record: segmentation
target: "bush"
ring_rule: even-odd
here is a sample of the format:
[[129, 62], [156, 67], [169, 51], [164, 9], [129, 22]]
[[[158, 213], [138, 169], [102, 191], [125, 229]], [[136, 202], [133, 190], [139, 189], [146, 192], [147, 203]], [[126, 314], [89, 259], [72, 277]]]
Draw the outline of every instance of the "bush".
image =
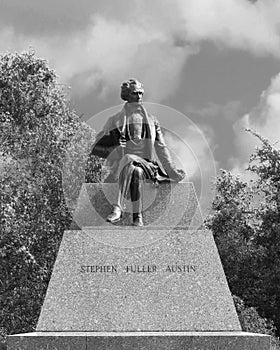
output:
[[[0, 185], [1, 200], [0, 223], [0, 263], [1, 267], [0, 284], [0, 326], [7, 334], [33, 331], [35, 328], [63, 232], [69, 227], [72, 220], [67, 198], [65, 194], [63, 181], [68, 175], [64, 173], [66, 156], [79, 161], [81, 156], [84, 167], [89, 145], [94, 143], [94, 134], [69, 106], [63, 87], [58, 84], [55, 72], [49, 68], [47, 62], [36, 57], [32, 51], [20, 54], [7, 54], [0, 56]], [[70, 179], [76, 188], [76, 197], [83, 179], [79, 174], [74, 173]], [[81, 143], [76, 142], [76, 135], [80, 135]]]
[[[247, 305], [256, 309], [261, 317], [273, 321], [276, 328], [276, 334], [280, 335], [280, 315], [278, 311], [280, 307], [280, 285], [279, 281], [280, 271], [280, 200], [280, 150], [276, 149], [271, 143], [254, 132], [250, 131], [261, 141], [261, 145], [250, 158], [248, 169], [255, 178], [249, 183], [241, 181], [239, 177], [234, 176], [229, 172], [223, 170], [216, 181], [217, 194], [213, 202], [213, 214], [206, 219], [206, 226], [212, 230], [232, 293], [242, 299]], [[249, 322], [252, 323], [255, 319]]]

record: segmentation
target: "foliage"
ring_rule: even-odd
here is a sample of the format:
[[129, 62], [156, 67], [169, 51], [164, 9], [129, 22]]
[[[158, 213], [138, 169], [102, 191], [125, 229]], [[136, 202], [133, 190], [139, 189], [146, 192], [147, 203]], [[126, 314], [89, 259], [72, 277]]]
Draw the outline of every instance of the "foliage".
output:
[[95, 156], [90, 154], [92, 148], [94, 136], [94, 132], [89, 128], [84, 127], [77, 131], [69, 144], [66, 152], [62, 171], [63, 177], [63, 190], [67, 206], [72, 214], [76, 207], [77, 201], [81, 187], [84, 182], [101, 182], [101, 173], [103, 160]]
[[102, 174], [103, 168], [102, 170], [103, 161], [102, 159], [94, 155], [89, 155], [88, 159], [87, 157], [86, 172], [86, 176], [85, 181], [89, 183], [95, 183], [102, 182], [103, 179]]
[[6, 339], [7, 335], [6, 333], [6, 329], [2, 328], [0, 328], [0, 350], [6, 350], [7, 348]]
[[280, 150], [276, 149], [270, 142], [249, 129], [250, 133], [254, 135], [261, 141], [261, 145], [250, 158], [248, 169], [254, 178], [250, 183], [242, 182], [239, 177], [234, 177], [230, 172], [222, 171], [216, 182], [217, 193], [212, 206], [215, 212], [206, 219], [206, 226], [212, 230], [217, 244], [232, 293], [240, 297], [249, 306], [255, 307], [260, 315], [274, 321], [276, 328], [276, 333], [280, 335], [280, 315], [278, 311], [280, 307], [280, 190]]
[[247, 307], [242, 299], [236, 296], [234, 296], [234, 301], [235, 305], [238, 315], [241, 326], [243, 331], [273, 335], [275, 330], [272, 322], [264, 318], [260, 317], [261, 316], [257, 313], [256, 308], [252, 307]]
[[[31, 331], [35, 327], [62, 235], [64, 230], [68, 228], [71, 222], [71, 213], [65, 200], [64, 181], [65, 158], [67, 154], [73, 165], [80, 156], [85, 161], [88, 149], [85, 145], [93, 144], [94, 134], [80, 119], [74, 111], [70, 109], [63, 87], [59, 85], [54, 71], [50, 69], [45, 61], [36, 57], [32, 51], [20, 54], [8, 53], [0, 56], [0, 199], [1, 206], [0, 217], [0, 327], [5, 328], [8, 333]], [[85, 142], [73, 142], [77, 134], [87, 136]], [[70, 180], [78, 187], [84, 179], [76, 179], [74, 174]], [[76, 190], [76, 196], [79, 190], [79, 186]]]
[[275, 335], [275, 328], [272, 321], [267, 320], [266, 318], [262, 318], [254, 307], [250, 307], [246, 306], [243, 300], [236, 296], [233, 296], [234, 301], [237, 312], [241, 326], [243, 331], [248, 332], [266, 334], [271, 336], [271, 350], [280, 350], [280, 343], [279, 339]]

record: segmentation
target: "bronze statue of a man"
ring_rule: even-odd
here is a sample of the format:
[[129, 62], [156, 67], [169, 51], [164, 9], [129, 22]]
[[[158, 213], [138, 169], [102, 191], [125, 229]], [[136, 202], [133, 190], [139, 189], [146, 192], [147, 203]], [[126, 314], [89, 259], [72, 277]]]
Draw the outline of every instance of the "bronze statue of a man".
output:
[[[184, 170], [176, 169], [172, 161], [163, 136], [158, 120], [153, 116], [148, 114], [142, 102], [144, 92], [143, 85], [135, 79], [130, 79], [121, 84], [121, 98], [126, 102], [123, 108], [120, 112], [109, 118], [104, 127], [102, 132], [97, 135], [97, 140], [93, 148], [92, 153], [108, 160], [111, 170], [105, 182], [118, 182], [119, 186], [118, 195], [116, 203], [113, 207], [112, 213], [107, 218], [107, 222], [116, 223], [121, 219], [124, 208], [124, 200], [130, 197], [133, 209], [133, 225], [138, 226], [143, 226], [141, 188], [141, 184], [144, 180], [148, 180], [159, 183], [161, 179], [178, 182], [182, 180], [185, 176]], [[160, 162], [157, 162], [157, 157]]]

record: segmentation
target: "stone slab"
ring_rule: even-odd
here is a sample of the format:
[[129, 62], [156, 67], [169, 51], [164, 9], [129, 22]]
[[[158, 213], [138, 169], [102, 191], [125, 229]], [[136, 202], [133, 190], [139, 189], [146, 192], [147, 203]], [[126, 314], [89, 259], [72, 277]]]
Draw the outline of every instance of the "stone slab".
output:
[[109, 332], [37, 332], [11, 336], [8, 337], [8, 350], [117, 350], [180, 350], [270, 350], [270, 337], [265, 335], [241, 332], [142, 332], [125, 332], [121, 333]]
[[34, 332], [32, 333], [28, 333], [13, 335], [7, 337], [7, 350], [87, 350], [87, 336], [86, 332], [81, 332], [77, 333], [73, 332], [69, 333], [65, 332]]
[[[196, 229], [202, 225], [202, 216], [198, 204], [198, 200], [192, 183], [165, 183], [161, 184], [157, 187], [150, 183], [143, 183], [143, 209], [144, 222], [146, 226], [163, 228], [170, 227], [182, 227], [190, 229]], [[80, 229], [84, 227], [97, 226], [105, 226], [110, 227], [131, 225], [132, 219], [132, 210], [130, 200], [127, 203], [123, 219], [118, 223], [114, 225], [106, 222], [106, 217], [111, 213], [112, 205], [116, 202], [118, 185], [114, 183], [85, 183], [82, 187], [79, 196], [76, 209], [73, 215], [73, 229]]]
[[[66, 231], [64, 235], [37, 326], [37, 331], [207, 331], [240, 331], [241, 329], [217, 250], [211, 233], [207, 231], [168, 230], [127, 228], [121, 228], [113, 230], [102, 227], [84, 231]], [[137, 244], [132, 243], [136, 240]]]

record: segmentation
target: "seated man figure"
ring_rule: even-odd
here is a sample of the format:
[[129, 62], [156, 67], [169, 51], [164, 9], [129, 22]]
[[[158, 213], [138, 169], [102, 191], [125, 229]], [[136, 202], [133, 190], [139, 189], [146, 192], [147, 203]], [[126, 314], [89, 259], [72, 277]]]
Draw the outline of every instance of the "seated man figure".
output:
[[[114, 116], [110, 117], [104, 127], [102, 132], [97, 135], [97, 139], [91, 153], [106, 159], [111, 167], [111, 171], [105, 182], [118, 182], [119, 186], [118, 195], [116, 203], [113, 207], [112, 213], [107, 217], [107, 221], [113, 223], [117, 222], [121, 219], [126, 199], [131, 198], [133, 210], [133, 225], [138, 226], [143, 226], [141, 189], [141, 183], [145, 180], [150, 180], [156, 183], [163, 178], [170, 181], [181, 181], [185, 176], [184, 170], [176, 169], [172, 161], [163, 137], [158, 120], [153, 116], [148, 114], [142, 103], [142, 98], [144, 93], [143, 86], [140, 82], [134, 79], [130, 79], [122, 84], [121, 89], [121, 98], [126, 102], [122, 110]], [[156, 161], [157, 157], [161, 164]]]

